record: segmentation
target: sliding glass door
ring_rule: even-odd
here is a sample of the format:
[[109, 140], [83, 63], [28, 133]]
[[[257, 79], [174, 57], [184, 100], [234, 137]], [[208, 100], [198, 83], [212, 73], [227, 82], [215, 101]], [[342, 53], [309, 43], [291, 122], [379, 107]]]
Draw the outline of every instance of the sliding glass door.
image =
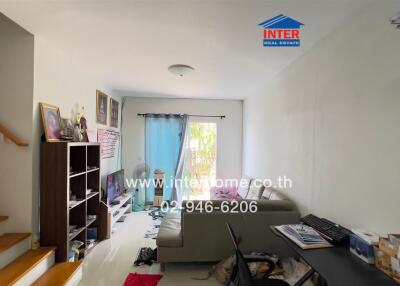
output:
[[201, 122], [191, 121], [188, 126], [187, 139], [185, 149], [186, 153], [184, 167], [184, 179], [189, 182], [189, 185], [184, 188], [183, 199], [210, 199], [210, 187], [214, 185], [216, 178], [217, 156], [217, 124], [213, 122]]

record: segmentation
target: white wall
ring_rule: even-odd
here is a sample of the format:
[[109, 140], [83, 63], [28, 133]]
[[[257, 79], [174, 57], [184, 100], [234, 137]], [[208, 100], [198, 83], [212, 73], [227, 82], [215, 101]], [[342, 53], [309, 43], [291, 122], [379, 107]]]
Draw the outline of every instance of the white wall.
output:
[[[40, 191], [39, 178], [40, 138], [43, 132], [39, 106], [39, 102], [49, 103], [60, 107], [61, 116], [65, 118], [71, 118], [81, 105], [85, 107], [85, 115], [89, 130], [96, 130], [100, 128], [116, 129], [109, 126], [101, 125], [96, 124], [96, 89], [103, 91], [109, 96], [120, 102], [119, 107], [121, 110], [121, 100], [119, 96], [115, 95], [102, 79], [92, 77], [90, 73], [85, 70], [75, 58], [67, 57], [63, 47], [55, 45], [40, 35], [35, 35], [35, 78], [34, 101], [33, 105], [34, 125], [33, 190], [33, 228], [35, 233], [39, 224], [39, 189]], [[120, 168], [120, 151], [119, 149], [114, 159], [102, 160], [102, 175], [112, 172]], [[121, 124], [121, 120], [119, 120], [119, 131]]]
[[[144, 136], [145, 132], [144, 125], [144, 118], [136, 115], [139, 113], [182, 113], [204, 115], [226, 115], [226, 119], [206, 118], [204, 120], [217, 123], [217, 178], [240, 178], [242, 171], [242, 101], [226, 100], [207, 100], [185, 99], [171, 99], [127, 97], [123, 109], [123, 122], [122, 131], [123, 135], [122, 156], [122, 163], [126, 176], [131, 176], [136, 165], [140, 163], [144, 162], [145, 144]], [[198, 118], [193, 118], [190, 120], [198, 120]]]
[[0, 215], [8, 215], [8, 232], [23, 231], [29, 231], [31, 226], [32, 198], [32, 119], [34, 51], [34, 40], [32, 35], [0, 13], [0, 94], [1, 98], [0, 111], [0, 123], [18, 136], [21, 140], [30, 144], [28, 148], [21, 148], [8, 141], [3, 141], [0, 135], [0, 156], [1, 160], [0, 169]]
[[244, 105], [244, 171], [252, 175], [271, 177], [286, 175], [294, 179], [294, 188], [287, 192], [299, 205], [304, 213], [311, 212], [350, 227], [360, 227], [383, 233], [400, 231], [398, 220], [400, 164], [400, 31], [391, 26], [388, 20], [395, 12], [400, 10], [400, 5], [393, 6], [377, 4], [360, 12], [302, 57], [292, 64], [266, 85], [265, 93], [249, 98]]

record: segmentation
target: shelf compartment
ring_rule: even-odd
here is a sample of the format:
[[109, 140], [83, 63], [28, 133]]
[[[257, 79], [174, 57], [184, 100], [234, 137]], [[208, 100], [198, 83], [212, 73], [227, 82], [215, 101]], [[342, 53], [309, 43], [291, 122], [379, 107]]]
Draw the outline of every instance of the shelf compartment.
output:
[[120, 208], [118, 214], [112, 217], [112, 225], [114, 225], [122, 216], [127, 214], [129, 211], [129, 210], [132, 206], [131, 204], [127, 204], [127, 205]]
[[100, 146], [98, 145], [88, 145], [87, 148], [87, 168], [93, 167], [100, 168]]
[[77, 200], [82, 199], [86, 199], [86, 175], [82, 175], [84, 176], [77, 176], [70, 178], [70, 189], [69, 200], [71, 200], [71, 198], [73, 195], [75, 196]]
[[70, 150], [69, 163], [69, 173], [73, 172], [75, 173], [79, 173], [86, 172], [86, 146], [82, 145], [84, 146], [69, 146]]
[[87, 173], [87, 189], [93, 190], [91, 191], [93, 192], [99, 192], [100, 190], [100, 173], [99, 169], [97, 170], [91, 171]]
[[86, 200], [84, 200], [84, 202], [69, 210], [69, 225], [76, 225], [78, 228], [87, 226], [86, 225]]

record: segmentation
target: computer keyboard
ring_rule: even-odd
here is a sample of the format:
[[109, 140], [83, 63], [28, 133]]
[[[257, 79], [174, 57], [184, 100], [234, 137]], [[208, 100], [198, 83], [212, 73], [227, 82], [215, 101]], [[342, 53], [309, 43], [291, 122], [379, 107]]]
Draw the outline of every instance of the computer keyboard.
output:
[[301, 222], [313, 228], [320, 233], [331, 243], [337, 245], [347, 244], [349, 241], [349, 236], [352, 232], [347, 229], [342, 227], [326, 219], [317, 217], [317, 216], [311, 214], [301, 218]]

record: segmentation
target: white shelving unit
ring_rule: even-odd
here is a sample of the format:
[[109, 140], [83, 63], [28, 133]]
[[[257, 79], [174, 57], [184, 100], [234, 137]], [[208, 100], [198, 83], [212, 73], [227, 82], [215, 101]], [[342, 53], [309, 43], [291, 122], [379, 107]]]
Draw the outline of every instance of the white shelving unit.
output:
[[113, 205], [109, 206], [110, 227], [110, 230], [112, 230], [114, 226], [117, 222], [122, 216], [132, 212], [133, 197], [132, 193], [129, 192], [115, 199], [119, 201], [119, 205]]

